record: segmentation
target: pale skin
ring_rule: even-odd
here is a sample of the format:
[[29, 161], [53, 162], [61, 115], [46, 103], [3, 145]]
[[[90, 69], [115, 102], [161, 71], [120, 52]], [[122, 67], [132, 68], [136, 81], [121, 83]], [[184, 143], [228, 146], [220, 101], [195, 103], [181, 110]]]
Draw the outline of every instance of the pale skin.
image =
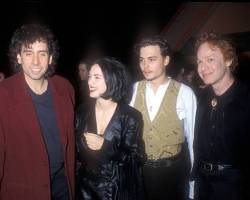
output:
[[108, 125], [114, 113], [117, 106], [117, 103], [112, 101], [111, 99], [106, 100], [101, 97], [101, 96], [106, 90], [107, 89], [103, 74], [99, 65], [95, 64], [95, 65], [91, 66], [89, 73], [88, 86], [89, 84], [90, 97], [95, 98], [96, 98], [95, 112], [96, 114], [97, 132], [98, 134], [88, 132], [83, 134], [83, 137], [85, 137], [86, 142], [89, 148], [93, 150], [99, 150], [101, 149], [104, 142], [104, 140], [103, 136]]
[[197, 55], [198, 73], [201, 78], [206, 85], [211, 85], [216, 95], [220, 96], [221, 95], [233, 84], [234, 80], [234, 78], [231, 72], [230, 67], [232, 60], [225, 60], [225, 59], [222, 52], [218, 47], [210, 45], [208, 42], [204, 42], [206, 43], [201, 44], [197, 51]]
[[157, 45], [148, 45], [150, 46], [142, 47], [140, 50], [139, 54], [140, 64], [140, 68], [145, 78], [150, 84], [155, 94], [159, 86], [168, 81], [168, 77], [166, 75], [166, 67], [169, 63], [171, 57], [167, 56], [163, 57], [160, 51], [160, 47]]
[[32, 91], [36, 93], [36, 94], [40, 94], [44, 93], [47, 89], [48, 83], [44, 76], [49, 66], [52, 62], [52, 57], [49, 53], [48, 47], [47, 43], [46, 43], [42, 41], [37, 41], [33, 43], [28, 47], [22, 46], [21, 51], [17, 56], [17, 60], [18, 62], [22, 67], [23, 72], [24, 74], [25, 80]]

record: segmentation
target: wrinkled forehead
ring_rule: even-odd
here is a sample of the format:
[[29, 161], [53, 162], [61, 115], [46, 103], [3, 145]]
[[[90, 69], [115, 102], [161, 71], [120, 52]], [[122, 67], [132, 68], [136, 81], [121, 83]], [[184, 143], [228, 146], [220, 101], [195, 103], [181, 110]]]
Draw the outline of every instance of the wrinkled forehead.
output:
[[32, 48], [32, 44], [33, 45], [36, 43], [42, 43], [46, 46], [48, 47], [48, 43], [46, 39], [42, 38], [35, 38], [37, 39], [28, 40], [24, 41], [22, 45], [22, 47], [27, 48]]
[[219, 47], [220, 46], [218, 46], [215, 44], [207, 42], [206, 42], [202, 44], [201, 44], [198, 49], [197, 52], [197, 57], [200, 58], [198, 57], [208, 56], [216, 54], [222, 54], [223, 56], [223, 53]]

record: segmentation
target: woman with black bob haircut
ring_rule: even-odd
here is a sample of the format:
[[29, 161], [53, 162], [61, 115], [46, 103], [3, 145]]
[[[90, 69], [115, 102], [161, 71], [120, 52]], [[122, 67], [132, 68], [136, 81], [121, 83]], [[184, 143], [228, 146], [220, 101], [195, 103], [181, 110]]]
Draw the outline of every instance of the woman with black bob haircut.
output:
[[102, 96], [102, 98], [107, 99], [112, 99], [112, 101], [117, 102], [122, 101], [126, 101], [128, 97], [129, 85], [129, 79], [125, 69], [125, 66], [120, 62], [114, 59], [110, 58], [103, 58], [105, 59], [100, 59], [95, 62], [100, 68], [105, 78], [105, 81], [107, 88], [105, 92]]
[[78, 199], [90, 200], [132, 200], [143, 199], [143, 193], [141, 171], [141, 167], [145, 160], [144, 147], [142, 140], [142, 117], [140, 112], [129, 106], [125, 101], [128, 90], [128, 78], [124, 65], [113, 58], [104, 58], [98, 60], [90, 67], [88, 83], [89, 89], [89, 96], [95, 100], [88, 107], [88, 111], [84, 113], [81, 112], [77, 113], [76, 120], [78, 158], [81, 165], [78, 174]]

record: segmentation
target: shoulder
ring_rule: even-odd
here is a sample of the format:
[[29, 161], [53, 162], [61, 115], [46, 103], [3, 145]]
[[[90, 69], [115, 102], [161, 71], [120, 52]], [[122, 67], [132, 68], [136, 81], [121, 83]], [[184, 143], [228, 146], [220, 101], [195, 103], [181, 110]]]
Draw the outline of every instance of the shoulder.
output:
[[1, 95], [5, 94], [9, 93], [8, 94], [12, 93], [17, 90], [18, 90], [18, 89], [21, 85], [21, 74], [16, 74], [14, 75], [9, 77], [5, 79], [0, 84], [0, 93]]
[[74, 91], [72, 84], [66, 79], [64, 77], [57, 75], [55, 75], [49, 78], [49, 80], [50, 80], [52, 84], [54, 84], [57, 89], [61, 89], [61, 88], [65, 90], [66, 88], [72, 92], [73, 91]]
[[194, 90], [193, 92], [192, 88], [187, 85], [183, 83], [180, 83], [180, 92], [181, 92], [185, 94], [190, 94], [194, 95]]
[[185, 84], [179, 82], [180, 86], [179, 92], [178, 94], [178, 98], [180, 98], [186, 101], [188, 99], [194, 101], [192, 100], [196, 100], [196, 96], [194, 92], [191, 87], [190, 87]]
[[235, 91], [235, 98], [240, 101], [249, 105], [250, 103], [250, 86], [243, 82], [237, 80], [236, 82]]
[[138, 82], [133, 83], [133, 88], [134, 90], [137, 89], [138, 85], [140, 82], [141, 81], [136, 81]]
[[138, 119], [139, 121], [142, 117], [141, 113], [136, 109], [129, 105], [124, 103], [120, 103], [120, 107], [121, 113], [122, 115], [126, 115], [129, 118]]
[[133, 84], [134, 88], [136, 87], [137, 88], [140, 84], [140, 86], [144, 84], [146, 84], [146, 80], [140, 80], [142, 81], [138, 81]]
[[63, 77], [58, 75], [55, 75], [50, 78], [52, 82], [56, 83], [57, 84], [61, 84], [66, 86], [66, 85], [70, 86], [68, 85], [72, 86], [72, 85], [67, 79]]
[[17, 73], [17, 74], [11, 76], [5, 79], [1, 82], [0, 81], [0, 86], [1, 88], [8, 87], [13, 87], [13, 85], [16, 86], [16, 84], [20, 82], [22, 78], [22, 74], [21, 73]]

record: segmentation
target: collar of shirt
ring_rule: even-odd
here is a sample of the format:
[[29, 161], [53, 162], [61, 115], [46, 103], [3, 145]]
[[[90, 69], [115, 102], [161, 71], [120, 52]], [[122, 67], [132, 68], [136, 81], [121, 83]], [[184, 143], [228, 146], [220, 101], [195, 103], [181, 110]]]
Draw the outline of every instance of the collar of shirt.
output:
[[151, 122], [154, 119], [158, 111], [165, 94], [166, 91], [169, 85], [171, 79], [170, 78], [167, 82], [159, 86], [155, 94], [152, 88], [150, 83], [148, 82], [147, 81], [146, 88], [146, 94], [145, 92], [147, 108]]

